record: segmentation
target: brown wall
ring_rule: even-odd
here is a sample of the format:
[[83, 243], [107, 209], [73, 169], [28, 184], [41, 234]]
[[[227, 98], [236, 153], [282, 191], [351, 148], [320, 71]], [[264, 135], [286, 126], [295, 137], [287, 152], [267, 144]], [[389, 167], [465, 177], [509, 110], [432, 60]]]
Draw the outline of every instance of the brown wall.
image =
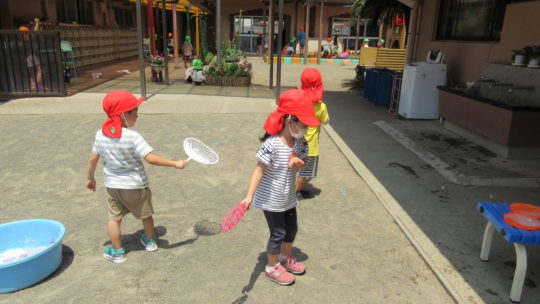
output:
[[419, 37], [414, 61], [423, 61], [430, 49], [440, 49], [445, 56], [448, 67], [448, 83], [471, 81], [477, 80], [483, 68], [484, 63], [511, 63], [511, 50], [531, 44], [540, 44], [540, 28], [538, 24], [540, 8], [540, 1], [533, 1], [517, 3], [507, 5], [505, 17], [500, 42], [473, 42], [451, 41], [440, 41], [434, 40], [437, 21], [438, 1], [424, 1], [419, 29]]

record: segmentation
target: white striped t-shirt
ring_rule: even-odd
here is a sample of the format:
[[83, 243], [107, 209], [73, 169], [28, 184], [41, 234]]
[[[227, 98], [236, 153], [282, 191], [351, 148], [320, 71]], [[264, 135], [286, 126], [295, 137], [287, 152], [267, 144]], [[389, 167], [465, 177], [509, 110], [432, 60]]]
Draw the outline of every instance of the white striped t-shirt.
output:
[[267, 167], [265, 170], [255, 194], [253, 202], [254, 207], [273, 212], [282, 212], [295, 207], [297, 203], [295, 190], [296, 174], [296, 170], [288, 167], [289, 159], [292, 153], [295, 152], [299, 158], [304, 158], [308, 152], [307, 141], [303, 138], [295, 141], [293, 148], [290, 148], [284, 144], [277, 135], [268, 138], [262, 145], [256, 154], [256, 158]]
[[138, 132], [126, 128], [122, 128], [122, 134], [120, 138], [111, 138], [104, 135], [101, 129], [97, 131], [93, 148], [92, 153], [98, 154], [103, 160], [104, 183], [106, 187], [118, 189], [142, 189], [149, 186], [149, 182], [142, 161], [153, 149]]

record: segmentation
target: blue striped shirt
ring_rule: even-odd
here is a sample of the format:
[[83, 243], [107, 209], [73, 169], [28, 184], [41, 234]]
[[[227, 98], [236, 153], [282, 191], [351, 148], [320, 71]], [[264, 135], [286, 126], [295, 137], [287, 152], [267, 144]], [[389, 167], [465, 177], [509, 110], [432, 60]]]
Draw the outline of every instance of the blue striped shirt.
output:
[[282, 143], [281, 139], [276, 135], [268, 138], [262, 145], [256, 154], [256, 159], [266, 166], [265, 170], [255, 194], [253, 202], [254, 207], [273, 212], [282, 212], [295, 207], [297, 203], [295, 188], [297, 170], [288, 167], [289, 159], [292, 153], [295, 152], [299, 158], [305, 158], [308, 152], [307, 142], [304, 138], [296, 140], [294, 146], [291, 148]]
[[153, 149], [138, 132], [126, 128], [122, 128], [122, 134], [121, 138], [111, 138], [106, 136], [102, 133], [101, 129], [96, 132], [95, 142], [91, 153], [100, 155], [103, 160], [104, 183], [107, 188], [124, 189], [142, 189], [149, 186], [149, 182], [142, 161]]

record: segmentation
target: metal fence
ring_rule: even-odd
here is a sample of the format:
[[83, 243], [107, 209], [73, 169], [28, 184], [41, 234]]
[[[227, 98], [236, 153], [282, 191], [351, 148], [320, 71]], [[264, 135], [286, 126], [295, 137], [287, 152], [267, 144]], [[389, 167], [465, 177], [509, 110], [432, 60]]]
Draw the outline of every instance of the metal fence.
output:
[[61, 53], [58, 32], [46, 31], [41, 32], [35, 31], [0, 30], [0, 98], [5, 99], [16, 97], [47, 96], [66, 96], [64, 82]]

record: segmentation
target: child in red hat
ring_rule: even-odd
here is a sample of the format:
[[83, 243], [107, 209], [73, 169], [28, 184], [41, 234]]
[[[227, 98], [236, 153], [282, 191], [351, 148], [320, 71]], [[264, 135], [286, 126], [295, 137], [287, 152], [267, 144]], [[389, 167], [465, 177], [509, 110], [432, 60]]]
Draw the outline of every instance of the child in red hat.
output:
[[314, 114], [312, 105], [304, 91], [299, 89], [292, 89], [280, 94], [277, 110], [269, 115], [264, 126], [266, 133], [261, 140], [263, 144], [256, 154], [257, 165], [252, 174], [246, 197], [242, 202], [249, 208], [252, 203], [255, 207], [263, 210], [270, 232], [270, 237], [267, 244], [267, 253], [268, 261], [265, 272], [267, 278], [281, 285], [291, 285], [295, 279], [294, 274], [303, 274], [305, 270], [305, 265], [297, 261], [291, 252], [292, 247], [298, 228], [296, 210], [297, 200], [295, 192], [295, 184], [296, 174], [303, 166], [302, 158], [307, 155], [308, 149], [304, 136], [308, 126], [315, 126], [320, 124]]
[[[308, 191], [302, 189], [309, 179], [315, 178], [317, 174], [319, 159], [319, 137], [321, 127], [320, 126], [310, 126], [305, 137], [308, 143], [309, 149], [309, 153], [305, 160], [305, 167], [299, 172], [296, 184], [297, 195], [298, 199], [310, 198], [313, 195]], [[312, 101], [315, 114], [320, 123], [328, 123], [329, 119], [329, 116], [326, 105], [322, 100], [323, 96], [323, 84], [320, 72], [314, 68], [306, 68], [301, 75], [302, 88], [306, 93], [311, 103]]]
[[129, 92], [121, 90], [113, 90], [106, 95], [103, 101], [103, 108], [109, 118], [96, 133], [94, 145], [88, 161], [86, 187], [89, 191], [96, 192], [96, 183], [94, 176], [95, 170], [100, 157], [103, 158], [104, 183], [106, 188], [109, 213], [108, 232], [112, 245], [105, 248], [103, 255], [105, 259], [115, 263], [121, 263], [127, 260], [121, 241], [121, 232], [120, 227], [123, 216], [130, 212], [138, 219], [142, 219], [144, 231], [140, 240], [148, 252], [158, 250], [157, 239], [154, 235], [154, 229], [152, 196], [142, 159], [153, 165], [174, 167], [178, 169], [184, 168], [188, 162], [184, 160], [174, 161], [157, 156], [139, 133], [131, 129], [136, 123], [138, 116], [138, 107], [142, 102], [144, 98], [138, 99]]

